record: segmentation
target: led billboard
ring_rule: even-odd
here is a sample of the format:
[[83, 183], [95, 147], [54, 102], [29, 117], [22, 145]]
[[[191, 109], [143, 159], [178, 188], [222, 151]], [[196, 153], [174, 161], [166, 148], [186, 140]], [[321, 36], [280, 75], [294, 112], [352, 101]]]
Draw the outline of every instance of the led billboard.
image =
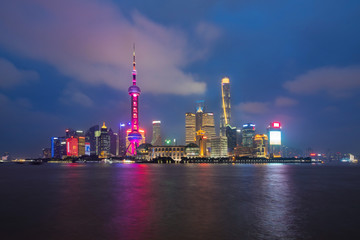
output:
[[270, 131], [270, 145], [281, 145], [281, 131]]

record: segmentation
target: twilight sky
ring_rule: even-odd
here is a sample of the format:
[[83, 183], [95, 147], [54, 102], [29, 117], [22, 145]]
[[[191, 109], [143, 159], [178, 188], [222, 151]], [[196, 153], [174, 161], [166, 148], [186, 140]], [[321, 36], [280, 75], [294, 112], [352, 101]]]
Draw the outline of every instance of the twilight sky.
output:
[[140, 124], [148, 131], [147, 138], [151, 142], [151, 120], [162, 120], [163, 137], [176, 138], [180, 143], [184, 143], [184, 113], [195, 109], [195, 101], [204, 98], [207, 110], [215, 113], [217, 128], [219, 124], [220, 100], [220, 81], [223, 76], [229, 76], [231, 83], [233, 126], [240, 126], [246, 122], [256, 123], [258, 133], [264, 133], [268, 122], [281, 121], [283, 126], [283, 143], [288, 146], [303, 149], [311, 147], [316, 151], [335, 151], [359, 153], [360, 137], [360, 2], [356, 0], [341, 1], [335, 0], [310, 0], [300, 1], [272, 0], [231, 0], [227, 1], [201, 0], [166, 1], [152, 0], [115, 1], [107, 0], [1, 0], [0, 5], [0, 154], [6, 151], [17, 157], [38, 156], [44, 147], [50, 147], [50, 137], [63, 135], [66, 127], [85, 130], [104, 121], [115, 131], [120, 122], [128, 121], [130, 116], [130, 102], [127, 90], [131, 83], [132, 42], [136, 43], [138, 84], [142, 91], [140, 98]]

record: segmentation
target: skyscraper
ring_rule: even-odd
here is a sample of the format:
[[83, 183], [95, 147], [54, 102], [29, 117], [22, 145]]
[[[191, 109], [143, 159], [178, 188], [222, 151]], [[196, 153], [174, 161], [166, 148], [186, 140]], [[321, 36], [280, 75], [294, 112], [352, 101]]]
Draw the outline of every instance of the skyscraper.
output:
[[258, 134], [254, 136], [254, 153], [256, 157], [262, 158], [266, 158], [268, 153], [268, 136], [264, 134]]
[[228, 157], [227, 137], [221, 136], [220, 137], [216, 137], [212, 139], [211, 140], [211, 151], [210, 156], [214, 158]]
[[195, 143], [196, 135], [196, 117], [194, 113], [186, 113], [185, 116], [185, 131], [186, 139], [185, 137], [186, 143], [186, 144], [193, 143]]
[[237, 131], [236, 127], [232, 127], [229, 125], [227, 125], [226, 128], [226, 135], [227, 139], [228, 151], [230, 153], [232, 153], [234, 149], [237, 145], [236, 140], [237, 142]]
[[99, 132], [99, 125], [95, 125], [88, 129], [85, 135], [86, 142], [89, 142], [90, 144], [90, 155], [98, 155], [98, 136], [97, 132]]
[[161, 121], [154, 121], [152, 122], [153, 128], [153, 133], [152, 138], [151, 145], [155, 146], [159, 146], [162, 145], [161, 130]]
[[136, 85], [136, 73], [137, 75], [135, 64], [136, 66], [135, 55], [135, 46], [134, 44], [133, 59], [133, 69], [132, 74], [133, 78], [132, 82], [132, 86], [129, 87], [128, 92], [131, 97], [131, 131], [128, 135], [127, 138], [130, 143], [127, 150], [128, 153], [133, 156], [136, 155], [137, 151], [136, 150], [140, 143], [142, 139], [142, 135], [139, 131], [139, 107], [138, 109], [139, 104], [138, 97], [139, 97], [141, 92], [140, 88]]
[[113, 131], [110, 127], [109, 133], [110, 139], [110, 153], [115, 156], [118, 156], [119, 154], [119, 138], [118, 133], [114, 132]]
[[213, 139], [212, 138], [216, 137], [215, 128], [214, 117], [214, 113], [210, 112], [204, 112], [202, 116], [202, 130], [206, 131], [205, 132], [205, 136], [209, 139]]
[[247, 123], [243, 125], [242, 134], [242, 143], [243, 147], [248, 147], [252, 148], [253, 146], [253, 139], [255, 135], [255, 124], [251, 123]]
[[267, 129], [268, 130], [269, 146], [269, 150], [270, 158], [274, 158], [281, 157], [281, 124], [278, 122], [273, 122], [271, 123], [270, 123]]
[[226, 127], [229, 123], [230, 125], [231, 115], [231, 104], [230, 99], [231, 101], [230, 94], [230, 83], [229, 78], [226, 77], [222, 79], [221, 84], [222, 107], [221, 111], [220, 120], [220, 136], [226, 136]]
[[104, 121], [102, 128], [101, 126], [101, 133], [99, 139], [100, 137], [99, 146], [99, 153], [100, 157], [106, 158], [107, 157], [110, 155], [110, 136], [107, 128]]
[[126, 124], [122, 123], [120, 123], [119, 126], [118, 134], [119, 140], [119, 155], [121, 156], [125, 156], [126, 154], [126, 141], [127, 137], [126, 128]]

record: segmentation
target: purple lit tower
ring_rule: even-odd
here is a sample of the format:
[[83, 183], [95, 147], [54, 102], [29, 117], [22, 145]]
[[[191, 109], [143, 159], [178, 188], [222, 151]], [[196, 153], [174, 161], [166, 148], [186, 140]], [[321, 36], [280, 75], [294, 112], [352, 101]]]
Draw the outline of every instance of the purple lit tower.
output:
[[140, 88], [136, 85], [136, 71], [135, 64], [136, 66], [135, 57], [135, 46], [134, 44], [133, 59], [133, 67], [132, 76], [133, 74], [132, 86], [129, 87], [128, 92], [131, 97], [131, 131], [128, 135], [128, 140], [130, 143], [127, 150], [128, 154], [132, 155], [132, 156], [136, 155], [136, 150], [140, 143], [142, 139], [142, 136], [139, 131], [139, 121], [138, 100], [138, 96], [139, 98], [141, 92]]

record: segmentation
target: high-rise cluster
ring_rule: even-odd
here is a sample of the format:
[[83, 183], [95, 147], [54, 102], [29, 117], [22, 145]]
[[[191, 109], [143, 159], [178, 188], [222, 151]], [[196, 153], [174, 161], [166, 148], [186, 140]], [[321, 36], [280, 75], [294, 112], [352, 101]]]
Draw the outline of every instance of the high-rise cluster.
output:
[[198, 101], [195, 114], [190, 112], [185, 114], [185, 126], [186, 144], [194, 143], [199, 147], [199, 156], [204, 157], [213, 157], [217, 158], [233, 156], [238, 157], [255, 157], [260, 158], [275, 157], [281, 157], [281, 130], [280, 123], [270, 123], [268, 130], [268, 134], [256, 134], [255, 123], [246, 123], [242, 125], [242, 128], [237, 128], [231, 125], [231, 106], [230, 83], [230, 79], [226, 77], [221, 80], [221, 104], [220, 119], [219, 136], [216, 137], [214, 121], [214, 114], [204, 112], [204, 101]]

